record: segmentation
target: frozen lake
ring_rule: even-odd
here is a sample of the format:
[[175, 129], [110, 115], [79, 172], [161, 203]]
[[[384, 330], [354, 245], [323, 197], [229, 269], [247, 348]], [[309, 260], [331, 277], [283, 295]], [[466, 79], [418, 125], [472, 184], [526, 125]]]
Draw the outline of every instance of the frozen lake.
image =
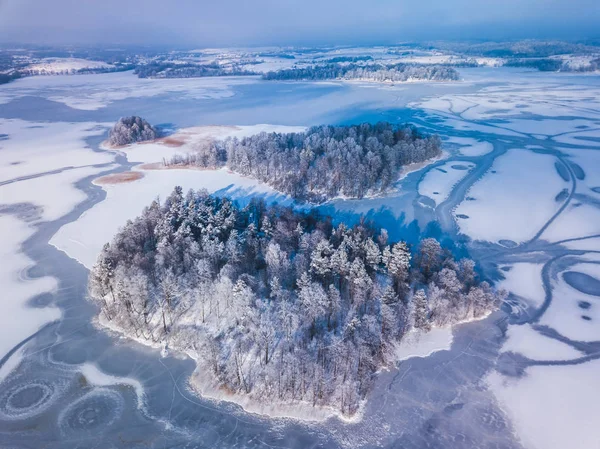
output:
[[[463, 82], [380, 85], [365, 83], [268, 83], [253, 77], [171, 80], [138, 79], [130, 73], [26, 78], [0, 87], [0, 284], [0, 446], [13, 448], [135, 448], [248, 448], [423, 447], [540, 448], [593, 447], [599, 441], [600, 389], [596, 387], [600, 364], [600, 77], [484, 68], [462, 70]], [[232, 175], [179, 170], [150, 171], [142, 181], [101, 187], [91, 182], [100, 175], [128, 170], [142, 160], [100, 150], [107, 129], [121, 116], [134, 114], [171, 129], [202, 125], [279, 125], [302, 126], [380, 121], [409, 122], [442, 136], [447, 157], [404, 176], [390, 195], [378, 198], [330, 202], [320, 207], [337, 220], [352, 223], [364, 215], [389, 230], [390, 237], [414, 242], [424, 235], [455, 243], [455, 252], [470, 255], [482, 266], [483, 274], [511, 293], [502, 310], [483, 321], [455, 327], [450, 348], [401, 361], [397, 368], [379, 374], [360, 421], [347, 424], [333, 417], [323, 423], [270, 418], [245, 412], [234, 404], [199, 398], [188, 391], [187, 382], [194, 363], [176, 355], [161, 357], [160, 352], [97, 329], [92, 322], [96, 310], [86, 300], [87, 268], [102, 246], [128, 218], [134, 218], [155, 195], [165, 196], [177, 183], [187, 188], [205, 188], [243, 200], [255, 194], [272, 201], [287, 201], [269, 188]], [[448, 338], [424, 343], [423, 355], [448, 347]]]

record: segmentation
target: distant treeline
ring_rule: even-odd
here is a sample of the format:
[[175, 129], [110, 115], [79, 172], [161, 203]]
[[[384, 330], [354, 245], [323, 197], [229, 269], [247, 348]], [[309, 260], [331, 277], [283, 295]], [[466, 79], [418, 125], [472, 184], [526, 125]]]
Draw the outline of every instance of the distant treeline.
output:
[[338, 196], [361, 198], [368, 194], [384, 192], [397, 180], [402, 167], [408, 164], [425, 161], [441, 154], [441, 142], [438, 136], [423, 136], [413, 127], [393, 125], [384, 121], [374, 125], [366, 124], [347, 126], [316, 126], [303, 133], [263, 133], [240, 139], [234, 138], [199, 144], [195, 153], [174, 156], [167, 165], [192, 165], [208, 168], [218, 168], [226, 165], [230, 170], [255, 178], [300, 201], [322, 202]]
[[546, 41], [524, 40], [526, 41], [506, 42], [484, 42], [480, 43], [458, 42], [434, 42], [424, 47], [428, 49], [435, 49], [448, 50], [468, 55], [502, 58], [547, 58], [551, 56], [570, 54], [586, 54], [598, 52], [598, 48], [592, 40], [586, 44], [556, 41]]
[[243, 69], [237, 66], [229, 67], [223, 67], [216, 63], [210, 64], [195, 64], [189, 63], [183, 64], [155, 62], [136, 66], [134, 72], [140, 78], [189, 78], [200, 77], [223, 76], [240, 76], [257, 75], [257, 73]]
[[323, 62], [330, 63], [356, 62], [367, 61], [373, 60], [372, 56], [358, 56], [352, 57], [344, 56], [340, 56], [338, 57], [334, 57], [326, 60]]
[[258, 55], [256, 56], [263, 57], [281, 58], [286, 59], [296, 59], [294, 55], [292, 54], [281, 52], [261, 52], [263, 53], [258, 53]]
[[459, 74], [454, 68], [440, 65], [394, 64], [385, 65], [379, 64], [360, 65], [353, 63], [349, 64], [331, 63], [333, 64], [318, 65], [310, 67], [285, 69], [277, 71], [272, 71], [263, 75], [264, 80], [325, 80], [338, 79], [401, 82], [412, 80], [435, 81], [454, 81], [459, 79]]
[[583, 66], [573, 67], [569, 65], [562, 60], [559, 59], [544, 58], [540, 59], [517, 59], [506, 62], [504, 66], [511, 67], [531, 68], [546, 72], [556, 72], [560, 71], [565, 72], [591, 72], [600, 70], [600, 58], [591, 61], [589, 65]]

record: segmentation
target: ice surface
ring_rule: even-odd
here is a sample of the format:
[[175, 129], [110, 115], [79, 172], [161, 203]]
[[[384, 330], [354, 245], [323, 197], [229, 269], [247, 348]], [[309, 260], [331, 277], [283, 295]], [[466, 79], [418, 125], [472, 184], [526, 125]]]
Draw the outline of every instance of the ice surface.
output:
[[16, 119], [0, 119], [0, 134], [7, 134], [7, 139], [0, 141], [0, 181], [4, 181], [65, 168], [112, 162], [113, 156], [109, 154], [97, 153], [86, 147], [85, 138], [106, 134], [107, 125], [90, 122], [77, 123], [59, 122], [32, 122]]
[[453, 339], [452, 328], [443, 327], [445, 328], [433, 328], [430, 332], [423, 333], [416, 331], [412, 331], [408, 334], [404, 336], [400, 343], [397, 347], [395, 353], [398, 361], [405, 360], [414, 357], [427, 357], [435, 352], [450, 349]]
[[108, 166], [103, 168], [95, 168], [91, 167], [79, 168], [24, 180], [0, 186], [1, 203], [8, 205], [12, 204], [29, 203], [42, 207], [41, 219], [49, 221], [55, 220], [71, 211], [74, 206], [86, 199], [86, 195], [74, 186], [76, 181], [112, 168]]
[[36, 295], [53, 292], [58, 286], [57, 282], [53, 277], [30, 278], [27, 271], [33, 262], [20, 251], [21, 243], [33, 234], [33, 230], [27, 227], [19, 220], [11, 216], [0, 216], [0, 233], [3, 237], [0, 241], [0, 283], [2, 287], [2, 295], [0, 295], [0, 305], [2, 312], [0, 316], [0, 354], [4, 356], [19, 343], [34, 333], [44, 325], [60, 318], [61, 314], [59, 309], [54, 307], [32, 308], [28, 306], [28, 300]]
[[578, 201], [572, 201], [564, 211], [544, 232], [540, 237], [551, 242], [600, 234], [600, 209], [592, 205], [579, 203]]
[[581, 352], [566, 344], [554, 339], [544, 336], [532, 328], [530, 324], [522, 325], [509, 325], [507, 332], [507, 340], [502, 347], [501, 352], [513, 352], [518, 353], [532, 360], [569, 360], [579, 358], [583, 356]]
[[598, 429], [597, 424], [600, 420], [600, 389], [596, 388], [600, 366], [600, 360], [594, 360], [581, 365], [563, 366], [530, 366], [522, 378], [514, 378], [506, 377], [494, 371], [487, 378], [488, 386], [494, 393], [500, 405], [508, 414], [524, 446], [529, 449], [598, 448]]
[[[233, 79], [139, 80], [130, 73], [26, 78], [2, 87], [0, 103], [30, 95], [55, 100], [79, 109], [84, 123], [41, 123], [0, 119], [0, 134], [9, 134], [7, 139], [0, 138], [0, 182], [72, 166], [80, 168], [0, 187], [1, 203], [29, 201], [46, 206], [42, 218], [54, 219], [83, 198], [71, 183], [97, 169], [82, 166], [113, 163], [113, 154], [96, 153], [85, 147], [85, 138], [102, 136], [111, 124], [94, 119], [119, 113], [105, 107], [121, 99], [136, 99], [131, 103], [145, 110], [165, 107], [164, 98], [203, 101], [216, 106], [200, 123], [234, 124], [273, 123], [306, 124], [386, 118], [405, 120], [404, 104], [414, 100], [415, 118], [432, 132], [439, 132], [452, 146], [449, 164], [474, 164], [467, 182], [475, 181], [467, 193], [443, 183], [430, 185], [429, 173], [418, 187], [420, 172], [406, 177], [398, 194], [355, 201], [337, 201], [329, 210], [342, 217], [385, 210], [394, 216], [383, 225], [416, 218], [423, 227], [437, 211], [413, 205], [417, 187], [433, 195], [433, 185], [448, 199], [448, 222], [454, 224], [451, 214], [455, 212], [461, 232], [481, 241], [483, 267], [499, 268], [506, 278], [497, 284], [519, 297], [516, 307], [542, 313], [537, 323], [579, 342], [599, 341], [597, 298], [578, 291], [563, 281], [562, 268], [600, 278], [594, 259], [582, 252], [600, 250], [600, 239], [577, 240], [554, 246], [545, 242], [600, 234], [598, 204], [600, 192], [599, 149], [600, 89], [597, 77], [487, 69], [464, 69], [465, 83], [430, 85], [375, 86], [358, 83], [299, 84], [275, 83], [276, 93], [269, 94], [256, 77]], [[505, 343], [495, 322], [482, 323], [467, 344], [460, 339], [461, 331], [437, 330], [399, 348], [400, 370], [381, 374], [361, 428], [372, 426], [377, 432], [358, 432], [331, 419], [322, 425], [311, 423], [286, 441], [284, 437], [271, 445], [286, 445], [299, 435], [335, 433], [347, 447], [376, 446], [386, 438], [416, 436], [407, 447], [423, 447], [436, 435], [446, 435], [445, 444], [429, 443], [429, 447], [455, 447], [485, 428], [504, 425], [499, 412], [489, 401], [495, 397], [511, 419], [514, 430], [528, 448], [596, 447], [600, 411], [597, 384], [598, 360], [589, 361], [573, 366], [528, 366], [522, 379], [490, 371], [486, 389], [480, 387], [482, 373], [494, 366], [499, 352], [513, 351], [542, 364], [549, 360], [567, 363], [583, 354], [584, 343], [569, 345], [538, 333], [531, 324], [514, 325], [509, 315]], [[102, 186], [108, 196], [74, 222], [61, 228], [51, 242], [90, 267], [100, 249], [128, 219], [134, 217], [157, 195], [164, 199], [176, 184], [195, 188], [204, 187], [243, 200], [249, 195], [263, 195], [269, 200], [286, 200], [265, 186], [224, 171], [178, 170], [146, 170], [142, 179], [129, 183]], [[27, 297], [57, 288], [53, 278], [20, 281], [31, 261], [18, 251], [20, 243], [34, 231], [15, 218], [1, 216], [2, 234], [11, 238], [1, 242], [1, 284], [9, 293], [2, 296], [2, 347], [4, 353], [46, 323], [61, 316], [56, 308], [26, 308]], [[204, 419], [214, 415], [216, 423], [207, 433], [221, 428], [228, 405], [179, 397], [174, 385], [167, 382], [153, 388], [167, 390], [164, 408], [174, 423], [179, 416]], [[131, 161], [152, 163], [186, 148], [144, 144], [121, 149]], [[96, 390], [119, 390], [112, 385], [134, 385], [136, 380], [103, 375], [98, 365], [84, 365], [81, 370]], [[552, 301], [543, 312], [542, 265], [557, 257], [558, 275], [552, 278]], [[563, 181], [554, 166], [559, 160], [580, 165], [586, 178]], [[24, 350], [17, 350], [0, 371], [0, 376], [30, 361]], [[195, 110], [189, 102], [172, 101], [173, 113], [193, 111], [201, 118], [207, 109]], [[148, 395], [161, 367], [153, 373], [136, 372]], [[257, 431], [265, 434], [268, 424], [285, 429], [277, 420], [261, 420]], [[565, 208], [536, 241], [529, 242], [566, 203]], [[254, 438], [254, 434], [245, 434], [236, 427], [225, 429], [234, 438]], [[78, 355], [68, 340], [60, 342], [67, 358]], [[467, 382], [466, 369], [482, 368], [473, 383]], [[257, 413], [290, 416], [291, 411], [255, 409]], [[236, 409], [239, 425], [254, 418]], [[508, 242], [492, 245], [503, 238], [524, 244], [514, 247]], [[223, 127], [223, 136], [245, 127]], [[288, 92], [296, 92], [295, 101], [282, 100]], [[449, 239], [456, 236], [452, 226], [445, 226]], [[197, 413], [203, 407], [210, 408], [210, 416]], [[501, 430], [509, 442], [511, 427]], [[472, 411], [463, 416], [453, 406]], [[172, 111], [159, 116], [168, 121]], [[308, 407], [302, 413], [316, 417]], [[245, 95], [235, 96], [239, 86]], [[261, 128], [248, 127], [249, 134]]]
[[476, 240], [498, 241], [504, 239], [521, 242], [531, 239], [536, 233], [556, 212], [561, 205], [555, 201], [556, 195], [569, 185], [558, 176], [554, 167], [555, 158], [547, 155], [537, 154], [527, 150], [513, 149], [506, 154], [497, 158], [490, 172], [468, 190], [468, 196], [475, 199], [474, 201], [463, 201], [456, 209], [456, 214], [468, 216], [470, 218], [458, 220], [461, 232]]
[[459, 137], [453, 137], [449, 139], [448, 138], [448, 142], [459, 144], [460, 146], [459, 150], [462, 155], [471, 157], [475, 157], [484, 155], [492, 151], [493, 147], [492, 143], [478, 140], [473, 138]]
[[139, 79], [131, 72], [120, 72], [100, 75], [63, 75], [48, 77], [27, 77], [3, 86], [4, 96], [13, 99], [45, 91], [48, 99], [65, 104], [73, 108], [83, 110], [98, 110], [116, 101], [132, 98], [152, 97], [165, 94], [177, 94], [189, 99], [224, 98], [234, 95], [230, 87], [257, 82], [257, 77], [212, 77], [177, 79]]
[[541, 306], [545, 298], [545, 293], [542, 281], [542, 273], [543, 263], [538, 263], [519, 262], [509, 266], [510, 270], [501, 272], [505, 278], [497, 283], [497, 288], [502, 288], [521, 298], [533, 307], [537, 307]]
[[217, 170], [168, 169], [164, 170], [145, 170], [143, 178], [133, 182], [101, 186], [107, 193], [106, 199], [86, 212], [77, 220], [62, 227], [49, 242], [90, 269], [103, 245], [111, 240], [121, 226], [129, 219], [133, 219], [156, 198], [166, 198], [178, 184], [186, 191], [192, 189], [206, 189], [210, 192], [219, 192], [233, 198], [245, 198], [253, 196], [260, 196], [274, 201], [285, 202], [286, 198], [266, 185], [230, 172], [225, 169]]
[[11, 355], [0, 368], [0, 383], [4, 381], [10, 374], [15, 368], [17, 368], [22, 361], [24, 357], [24, 349], [22, 346], [21, 348], [12, 353]]
[[[580, 309], [579, 302], [584, 301], [595, 305], [598, 301], [598, 297], [585, 294], [569, 286], [561, 277], [553, 285], [553, 297], [551, 305], [541, 319], [540, 324], [549, 326], [557, 331], [562, 335], [572, 340], [585, 342], [596, 341], [600, 341], [600, 308], [593, 306], [586, 310]], [[588, 264], [578, 264], [569, 268], [569, 271], [581, 271], [595, 274], [595, 278], [600, 278], [600, 273], [598, 269], [592, 271]]]

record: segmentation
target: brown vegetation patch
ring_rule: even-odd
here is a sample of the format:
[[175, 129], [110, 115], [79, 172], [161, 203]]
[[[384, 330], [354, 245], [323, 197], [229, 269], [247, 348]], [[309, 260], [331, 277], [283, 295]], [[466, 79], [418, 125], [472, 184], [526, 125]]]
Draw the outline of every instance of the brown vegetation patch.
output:
[[171, 136], [167, 137], [165, 137], [157, 140], [159, 142], [166, 146], [173, 147], [180, 147], [184, 145], [186, 143], [184, 139], [179, 138]]
[[144, 177], [143, 173], [130, 171], [128, 172], [119, 173], [103, 176], [94, 180], [95, 183], [99, 185], [117, 184], [131, 182], [135, 181]]
[[176, 134], [171, 136], [162, 137], [152, 140], [137, 142], [137, 144], [143, 145], [156, 143], [161, 144], [168, 147], [180, 147], [187, 143], [187, 139]]
[[161, 170], [167, 168], [162, 162], [156, 162], [154, 163], [148, 163], [137, 166], [137, 168], [141, 169], [142, 170]]

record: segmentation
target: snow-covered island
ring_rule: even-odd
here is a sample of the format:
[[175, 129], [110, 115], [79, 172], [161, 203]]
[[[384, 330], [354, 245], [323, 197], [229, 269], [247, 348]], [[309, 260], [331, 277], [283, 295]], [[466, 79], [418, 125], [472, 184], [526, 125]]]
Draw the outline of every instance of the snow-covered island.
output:
[[108, 144], [114, 147], [140, 142], [153, 140], [159, 137], [159, 132], [151, 124], [141, 117], [135, 116], [121, 118], [113, 127], [109, 132]]
[[410, 64], [404, 63], [384, 64], [367, 62], [369, 63], [333, 63], [303, 67], [296, 67], [269, 72], [263, 75], [263, 79], [268, 80], [353, 80], [383, 82], [445, 81], [459, 81], [459, 74], [453, 67], [433, 64]]
[[103, 250], [89, 276], [90, 297], [100, 308], [100, 323], [136, 340], [188, 353], [198, 364], [191, 386], [202, 392], [208, 386], [226, 392], [233, 401], [242, 398], [257, 399], [263, 404], [298, 404], [336, 409], [344, 416], [353, 416], [368, 393], [376, 371], [396, 362], [395, 348], [410, 329], [424, 331], [478, 318], [495, 308], [503, 295], [492, 290], [488, 283], [478, 281], [473, 260], [456, 260], [434, 239], [423, 239], [415, 249], [402, 242], [388, 243], [387, 231], [362, 223], [353, 227], [333, 226], [330, 218], [275, 205], [270, 206], [255, 198], [246, 207], [202, 191], [185, 193], [178, 186], [162, 204], [155, 200], [139, 217], [128, 223]]
[[241, 138], [231, 137], [220, 140], [206, 139], [197, 143], [192, 151], [185, 154], [176, 154], [165, 163], [171, 167], [192, 166], [211, 169], [226, 167], [236, 173], [254, 178], [298, 200], [319, 203], [336, 197], [359, 198], [387, 191], [398, 179], [403, 168], [411, 164], [420, 163], [440, 156], [442, 152], [440, 137], [423, 135], [413, 127], [396, 125], [386, 122], [346, 126], [315, 126], [304, 132], [278, 133], [260, 133]]

